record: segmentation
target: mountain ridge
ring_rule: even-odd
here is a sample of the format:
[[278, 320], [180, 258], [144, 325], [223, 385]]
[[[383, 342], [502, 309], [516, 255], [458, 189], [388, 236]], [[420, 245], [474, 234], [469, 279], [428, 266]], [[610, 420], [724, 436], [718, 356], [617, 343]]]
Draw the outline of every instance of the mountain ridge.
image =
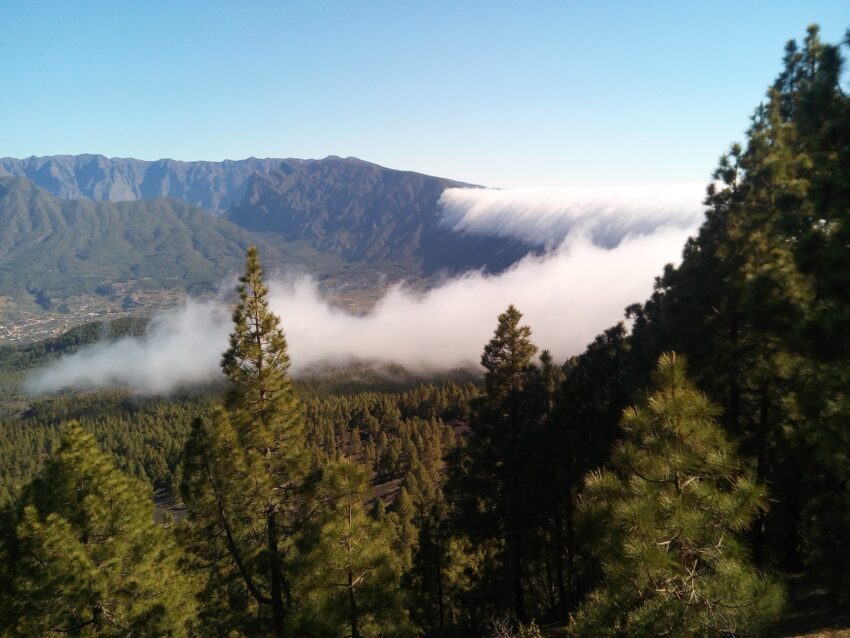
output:
[[211, 212], [252, 233], [275, 235], [287, 242], [303, 242], [320, 253], [350, 262], [367, 263], [427, 277], [471, 269], [502, 270], [536, 248], [518, 240], [454, 232], [443, 224], [439, 199], [446, 188], [475, 188], [475, 185], [420, 173], [389, 168], [354, 157], [329, 156], [322, 159], [251, 158], [240, 160], [186, 162], [166, 159], [151, 162], [132, 158], [107, 158], [101, 155], [0, 158], [0, 174], [13, 173], [31, 180], [55, 197], [81, 201], [148, 201], [167, 196]]
[[[307, 272], [318, 280], [323, 291], [345, 307], [359, 312], [377, 299], [387, 284], [403, 280], [420, 290], [457, 273], [471, 270], [500, 271], [540, 248], [509, 238], [455, 232], [444, 223], [440, 199], [446, 188], [474, 187], [462, 182], [387, 168], [356, 158], [329, 157], [319, 160], [252, 159], [221, 163], [148, 162], [88, 155], [0, 161], [0, 170], [33, 174], [40, 182], [24, 176], [0, 175], [0, 340], [34, 334], [21, 326], [34, 326], [50, 314], [51, 328], [37, 334], [52, 334], [72, 316], [75, 320], [112, 313], [152, 311], [173, 305], [188, 292], [204, 294], [242, 266], [246, 246], [257, 244], [268, 271]], [[220, 206], [232, 201], [227, 210], [201, 208], [197, 202]], [[74, 197], [58, 197], [55, 192], [70, 193]]]
[[[331, 155], [321, 159], [275, 158], [250, 157], [236, 160], [179, 160], [168, 158], [153, 160], [143, 160], [130, 157], [107, 157], [101, 154], [31, 156], [24, 158], [0, 157], [0, 176], [26, 177], [56, 197], [67, 199], [83, 199], [118, 202], [171, 196], [217, 214], [222, 214], [241, 200], [251, 178], [283, 167], [290, 169], [303, 165], [335, 161], [368, 166], [411, 175], [425, 175], [411, 171], [398, 171], [353, 156], [343, 157]], [[460, 186], [473, 186], [451, 180], [444, 180]]]
[[253, 175], [277, 168], [282, 161], [299, 162], [275, 158], [250, 158], [238, 160], [184, 162], [167, 158], [151, 161], [128, 158], [108, 158], [102, 155], [84, 154], [78, 155], [32, 156], [24, 159], [0, 158], [0, 176], [26, 177], [56, 197], [67, 199], [86, 199], [115, 202], [140, 200], [171, 196], [196, 206], [219, 214], [241, 198], [246, 181]]

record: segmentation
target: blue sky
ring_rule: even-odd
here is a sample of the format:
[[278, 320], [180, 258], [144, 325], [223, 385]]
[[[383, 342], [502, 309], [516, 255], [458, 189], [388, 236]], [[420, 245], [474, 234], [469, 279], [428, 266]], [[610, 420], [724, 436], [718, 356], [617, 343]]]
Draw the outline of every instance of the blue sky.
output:
[[356, 156], [395, 168], [410, 169], [493, 186], [660, 183], [706, 180], [722, 150], [742, 137], [752, 111], [779, 70], [785, 41], [804, 36], [807, 23], [820, 23], [825, 41], [838, 41], [850, 24], [850, 2], [820, 0], [745, 2], [650, 1], [522, 2], [413, 1], [195, 2], [47, 2], [4, 0], [0, 5], [0, 60], [0, 156], [94, 153], [123, 157], [221, 160], [252, 156], [293, 157]]

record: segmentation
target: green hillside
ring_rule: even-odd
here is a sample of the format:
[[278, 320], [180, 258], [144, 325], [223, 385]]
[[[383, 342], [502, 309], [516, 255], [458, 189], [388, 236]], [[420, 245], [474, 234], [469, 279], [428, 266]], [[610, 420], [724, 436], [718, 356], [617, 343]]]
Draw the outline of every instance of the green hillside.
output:
[[[58, 296], [84, 291], [93, 291], [103, 284], [130, 280], [147, 282], [146, 287], [198, 289], [210, 288], [228, 274], [238, 269], [246, 246], [259, 241], [229, 222], [211, 216], [199, 209], [179, 201], [170, 199], [116, 203], [57, 199], [25, 178], [0, 178], [0, 290], [7, 294], [39, 289]], [[280, 252], [266, 243], [263, 248], [267, 254], [280, 260]]]

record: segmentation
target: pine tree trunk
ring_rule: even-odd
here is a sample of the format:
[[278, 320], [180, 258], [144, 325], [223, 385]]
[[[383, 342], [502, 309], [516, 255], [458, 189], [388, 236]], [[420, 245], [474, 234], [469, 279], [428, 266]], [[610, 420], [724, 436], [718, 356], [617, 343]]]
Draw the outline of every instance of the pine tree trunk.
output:
[[282, 595], [282, 571], [278, 543], [277, 532], [276, 509], [271, 503], [267, 509], [268, 543], [271, 573], [270, 577], [274, 635], [278, 638], [285, 636], [284, 627], [285, 610]]
[[726, 415], [726, 420], [729, 430], [737, 436], [740, 436], [740, 404], [741, 394], [738, 367], [738, 317], [737, 313], [733, 313], [730, 325], [729, 335], [731, 343], [732, 360], [729, 373], [728, 404]]
[[568, 494], [566, 516], [567, 538], [567, 545], [566, 549], [568, 562], [567, 571], [566, 603], [565, 608], [565, 620], [568, 616], [568, 611], [574, 608], [576, 603], [575, 554], [576, 555], [574, 504], [574, 495], [571, 487]]
[[783, 539], [784, 546], [783, 551], [783, 567], [786, 572], [791, 573], [804, 569], [800, 548], [801, 541], [800, 530], [801, 507], [798, 486], [792, 488], [786, 491], [785, 495], [783, 513], [785, 518], [784, 522]]
[[351, 633], [351, 638], [360, 638], [358, 623], [358, 616], [355, 597], [353, 579], [353, 574], [349, 568], [347, 576], [348, 576], [348, 588], [349, 610]]
[[435, 515], [435, 534], [434, 538], [435, 552], [437, 596], [438, 608], [438, 626], [442, 631], [445, 621], [444, 598], [442, 575], [442, 561], [440, 540], [439, 531], [439, 525]]
[[[523, 567], [522, 524], [519, 505], [520, 495], [520, 478], [516, 459], [514, 459], [511, 477], [511, 493], [508, 499], [511, 508], [506, 511], [509, 517], [510, 530], [508, 538], [515, 611], [518, 619], [522, 622], [526, 621], [525, 596], [523, 581]], [[517, 392], [513, 392], [511, 398], [510, 427], [509, 441], [516, 445], [520, 438], [519, 397]], [[511, 454], [515, 454], [515, 450], [511, 450]]]
[[544, 562], [546, 589], [548, 609], [550, 614], [554, 613], [556, 608], [554, 578], [553, 574], [554, 570], [552, 557], [553, 553], [551, 538], [547, 534], [547, 541], [545, 545], [544, 554], [545, 557]]
[[[766, 449], [769, 408], [769, 399], [767, 387], [763, 385], [760, 391], [758, 429], [756, 435], [756, 478], [760, 483], [764, 483], [767, 470], [767, 453]], [[763, 513], [759, 513], [753, 523], [751, 535], [752, 543], [753, 561], [755, 565], [761, 567], [764, 563], [764, 535], [765, 517]]]
[[351, 534], [353, 527], [353, 511], [351, 502], [349, 500], [347, 512], [348, 533], [349, 535], [346, 541], [346, 548], [348, 555], [348, 565], [347, 572], [348, 588], [349, 610], [351, 633], [351, 638], [360, 638], [358, 623], [358, 614], [355, 595], [354, 584], [354, 578], [351, 566], [352, 565], [351, 558], [352, 553]]
[[256, 586], [242, 559], [227, 517], [221, 493], [215, 482], [208, 458], [205, 453], [203, 460], [203, 465], [207, 479], [214, 495], [217, 508], [218, 520], [223, 529], [228, 550], [248, 590], [260, 606], [273, 604], [271, 599], [263, 595]]
[[512, 535], [510, 553], [514, 602], [515, 610], [517, 618], [522, 622], [526, 621], [525, 596], [523, 581], [523, 551], [521, 535], [519, 529], [515, 529]]
[[559, 510], [556, 505], [554, 522], [555, 534], [555, 568], [560, 615], [562, 620], [568, 620], [569, 606], [566, 583], [564, 575], [564, 556], [565, 552], [562, 523]]

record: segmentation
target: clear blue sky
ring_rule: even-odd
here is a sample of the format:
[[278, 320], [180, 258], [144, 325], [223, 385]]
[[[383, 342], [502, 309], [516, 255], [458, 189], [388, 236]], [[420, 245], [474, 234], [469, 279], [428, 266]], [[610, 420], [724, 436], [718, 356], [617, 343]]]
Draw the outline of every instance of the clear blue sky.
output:
[[741, 139], [750, 115], [778, 71], [785, 41], [804, 36], [807, 23], [820, 23], [825, 40], [837, 42], [850, 24], [850, 4], [847, 0], [703, 1], [561, 1], [549, 2], [385, 1], [221, 2], [39, 1], [0, 1], [0, 156], [94, 153], [123, 157], [221, 160], [225, 158], [357, 156], [377, 163], [491, 185], [652, 183], [705, 180], [728, 143]]

